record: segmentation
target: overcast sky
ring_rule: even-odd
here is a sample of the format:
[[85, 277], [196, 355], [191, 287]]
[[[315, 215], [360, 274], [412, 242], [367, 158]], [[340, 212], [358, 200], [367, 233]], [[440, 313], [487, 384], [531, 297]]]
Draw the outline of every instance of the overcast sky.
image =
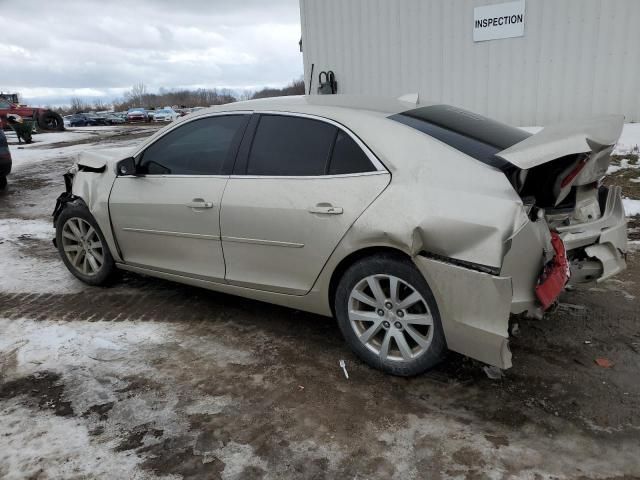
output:
[[21, 93], [23, 98], [35, 104], [66, 104], [73, 95], [87, 98], [102, 97], [106, 100], [120, 96], [134, 84], [143, 81], [151, 92], [160, 88], [197, 87], [217, 87], [241, 90], [283, 85], [302, 76], [302, 55], [299, 51], [300, 25], [298, 0], [0, 0], [0, 23], [3, 33], [0, 42], [0, 90]]

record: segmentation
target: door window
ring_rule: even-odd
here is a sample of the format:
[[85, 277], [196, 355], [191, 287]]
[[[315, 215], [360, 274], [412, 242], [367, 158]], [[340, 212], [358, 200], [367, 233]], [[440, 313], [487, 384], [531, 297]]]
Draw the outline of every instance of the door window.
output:
[[250, 175], [265, 176], [308, 176], [339, 175], [368, 172], [376, 170], [366, 154], [349, 134], [326, 122], [300, 117], [280, 115], [262, 115], [258, 124], [249, 155], [246, 173]]
[[247, 170], [247, 175], [288, 176], [311, 176], [324, 175], [326, 170], [333, 143], [338, 129], [330, 124], [316, 120], [292, 116], [262, 115], [255, 134], [249, 156]]
[[173, 130], [155, 142], [144, 151], [140, 160], [139, 166], [141, 173], [152, 174], [195, 175], [217, 175], [222, 174], [223, 165], [229, 156], [235, 153], [235, 147], [241, 138], [247, 119], [247, 115], [227, 115], [210, 117], [189, 122]]

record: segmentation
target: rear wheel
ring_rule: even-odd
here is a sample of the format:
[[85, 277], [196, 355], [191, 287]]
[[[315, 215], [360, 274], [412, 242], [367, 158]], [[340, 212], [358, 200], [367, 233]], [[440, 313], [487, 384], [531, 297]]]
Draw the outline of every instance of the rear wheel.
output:
[[38, 121], [38, 126], [43, 130], [55, 130], [59, 131], [64, 130], [64, 122], [61, 116], [55, 112], [50, 111], [46, 111], [39, 116]]
[[347, 342], [356, 354], [372, 367], [394, 375], [408, 376], [422, 373], [439, 363], [446, 352], [446, 344], [435, 299], [426, 281], [411, 262], [400, 257], [383, 255], [360, 260], [347, 270], [338, 284], [335, 299], [335, 312], [341, 330]]
[[114, 276], [116, 272], [115, 263], [110, 252], [103, 235], [96, 221], [86, 207], [81, 204], [70, 204], [61, 212], [56, 225], [56, 242], [59, 253], [70, 272], [85, 283], [96, 286], [107, 284]]

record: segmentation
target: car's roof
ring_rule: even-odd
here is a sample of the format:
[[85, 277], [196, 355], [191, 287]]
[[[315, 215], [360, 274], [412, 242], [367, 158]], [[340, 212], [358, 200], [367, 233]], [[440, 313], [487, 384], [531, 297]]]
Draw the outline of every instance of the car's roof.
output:
[[425, 106], [433, 103], [405, 101], [393, 98], [358, 95], [302, 95], [295, 96], [274, 97], [237, 102], [211, 107], [197, 113], [202, 114], [213, 112], [239, 110], [264, 111], [283, 111], [305, 113], [322, 113], [326, 114], [333, 110], [338, 111], [346, 109], [360, 112], [387, 116], [405, 111], [420, 106]]

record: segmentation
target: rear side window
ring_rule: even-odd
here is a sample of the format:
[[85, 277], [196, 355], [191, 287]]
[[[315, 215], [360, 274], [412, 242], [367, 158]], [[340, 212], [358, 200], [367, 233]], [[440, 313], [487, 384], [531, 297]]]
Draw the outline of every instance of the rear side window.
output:
[[337, 128], [327, 123], [316, 120], [292, 116], [262, 115], [260, 119], [252, 144], [248, 160], [247, 175], [290, 176], [316, 176], [325, 174], [332, 146], [337, 132]]
[[371, 162], [365, 153], [349, 135], [340, 130], [336, 137], [328, 173], [330, 175], [335, 175], [355, 173], [360, 173], [374, 171], [375, 169]]
[[210, 117], [193, 121], [180, 126], [159, 139], [145, 150], [140, 161], [139, 167], [142, 172], [149, 174], [198, 175], [218, 175], [222, 173], [223, 166], [228, 157], [233, 154], [243, 132], [247, 119], [247, 115], [230, 115]]

